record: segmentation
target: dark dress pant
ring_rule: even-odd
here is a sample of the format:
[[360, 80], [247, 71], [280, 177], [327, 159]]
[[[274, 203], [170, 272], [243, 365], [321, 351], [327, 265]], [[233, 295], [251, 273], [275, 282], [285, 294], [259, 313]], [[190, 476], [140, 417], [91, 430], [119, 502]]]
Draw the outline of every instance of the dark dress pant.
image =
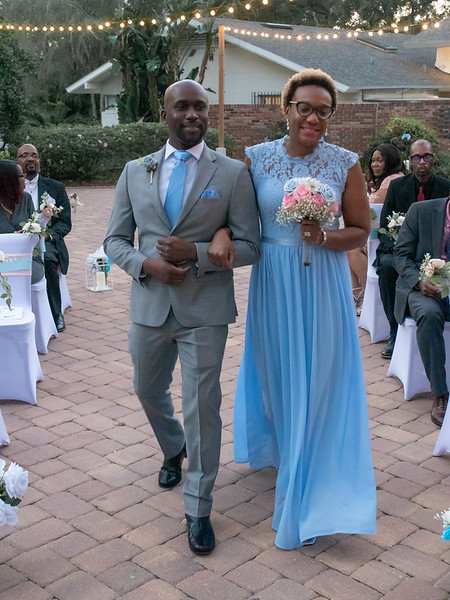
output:
[[395, 293], [396, 283], [399, 275], [394, 267], [393, 253], [387, 253], [379, 256], [379, 261], [376, 270], [378, 277], [378, 281], [381, 299], [386, 316], [389, 323], [391, 336], [396, 336], [398, 325], [394, 315]]
[[446, 380], [445, 362], [446, 358], [444, 338], [443, 336], [445, 321], [450, 321], [450, 312], [448, 298], [442, 299], [435, 299], [425, 296], [419, 291], [412, 291], [408, 297], [408, 306], [410, 314], [417, 324], [417, 342], [426, 374], [430, 382], [431, 390], [434, 395], [442, 395], [448, 392]]

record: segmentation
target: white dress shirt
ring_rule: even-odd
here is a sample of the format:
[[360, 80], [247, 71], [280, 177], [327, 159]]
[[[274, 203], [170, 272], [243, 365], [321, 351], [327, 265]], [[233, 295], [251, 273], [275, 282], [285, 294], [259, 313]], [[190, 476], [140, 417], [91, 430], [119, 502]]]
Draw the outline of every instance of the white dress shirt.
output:
[[39, 206], [38, 195], [38, 185], [39, 173], [31, 180], [25, 179], [25, 192], [29, 193], [32, 197], [33, 203], [35, 210], [38, 210]]
[[[161, 166], [161, 171], [159, 181], [159, 194], [161, 201], [164, 206], [169, 184], [169, 180], [176, 160], [173, 153], [177, 150], [167, 141], [165, 149], [164, 159]], [[191, 189], [196, 173], [199, 159], [203, 151], [205, 144], [203, 140], [197, 145], [192, 147], [187, 151], [193, 156], [186, 161], [186, 170], [185, 181], [183, 190], [182, 207], [184, 206], [187, 197]]]

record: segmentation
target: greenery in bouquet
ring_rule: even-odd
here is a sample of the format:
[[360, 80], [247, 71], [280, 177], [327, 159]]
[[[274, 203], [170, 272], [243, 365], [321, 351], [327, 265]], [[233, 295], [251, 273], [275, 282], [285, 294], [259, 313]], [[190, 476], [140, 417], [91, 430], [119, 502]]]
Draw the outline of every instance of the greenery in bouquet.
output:
[[388, 218], [387, 229], [383, 227], [379, 229], [379, 233], [381, 233], [394, 240], [394, 244], [397, 242], [398, 236], [402, 225], [405, 219], [405, 214], [400, 212], [393, 212]]
[[322, 229], [327, 229], [333, 224], [335, 217], [339, 210], [334, 191], [327, 185], [313, 178], [305, 177], [307, 178], [292, 178], [287, 181], [284, 186], [284, 195], [282, 203], [277, 214], [277, 221], [282, 225], [286, 225], [294, 221], [298, 222], [304, 219], [313, 219], [318, 221]]
[[[11, 307], [12, 297], [12, 291], [11, 286], [8, 281], [8, 278], [0, 272], [0, 286], [3, 291], [0, 298], [5, 300], [5, 302], [11, 312], [12, 309]], [[0, 263], [6, 262], [6, 258], [4, 253], [0, 250]]]
[[438, 512], [435, 516], [436, 519], [442, 520], [443, 532], [441, 536], [442, 539], [446, 540], [450, 540], [450, 508], [445, 511], [443, 511], [439, 514]]
[[0, 527], [7, 525], [15, 525], [18, 521], [18, 505], [22, 500], [27, 489], [28, 485], [28, 472], [14, 462], [11, 462], [7, 470], [4, 470], [6, 462], [0, 458]]
[[427, 253], [425, 255], [419, 270], [419, 281], [432, 283], [440, 290], [442, 299], [449, 295], [450, 287], [450, 262], [447, 262], [441, 259], [431, 258], [431, 254]]

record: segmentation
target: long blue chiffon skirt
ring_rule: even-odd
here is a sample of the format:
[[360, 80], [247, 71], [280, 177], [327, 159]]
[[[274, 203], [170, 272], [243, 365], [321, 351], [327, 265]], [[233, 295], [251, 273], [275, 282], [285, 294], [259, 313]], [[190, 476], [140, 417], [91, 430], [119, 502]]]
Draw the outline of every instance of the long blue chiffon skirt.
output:
[[245, 347], [237, 384], [234, 414], [234, 450], [236, 462], [248, 462], [253, 470], [271, 466], [278, 469], [273, 527], [277, 532], [275, 543], [281, 548], [290, 549], [300, 546], [309, 538], [337, 533], [375, 534], [376, 494], [371, 455], [365, 384], [346, 252], [335, 252], [312, 246], [311, 266], [303, 266], [303, 244], [292, 246], [269, 243], [263, 239], [261, 260], [253, 268], [250, 284]]

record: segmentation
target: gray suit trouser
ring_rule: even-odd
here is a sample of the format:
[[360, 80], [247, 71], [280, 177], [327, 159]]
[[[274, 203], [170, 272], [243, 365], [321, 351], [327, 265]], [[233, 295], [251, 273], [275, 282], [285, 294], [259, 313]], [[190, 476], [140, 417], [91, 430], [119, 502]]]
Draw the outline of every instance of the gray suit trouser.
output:
[[418, 330], [416, 334], [418, 346], [426, 374], [429, 379], [432, 393], [436, 395], [442, 395], [448, 392], [446, 380], [445, 360], [446, 360], [445, 346], [443, 334], [445, 321], [450, 321], [450, 312], [448, 298], [442, 299], [435, 299], [425, 296], [419, 291], [412, 291], [408, 297], [409, 312], [416, 322]]
[[[186, 515], [203, 517], [210, 515], [212, 503], [212, 491], [219, 466], [222, 427], [220, 415], [221, 394], [220, 375], [228, 329], [227, 325], [191, 328], [182, 326], [171, 311], [166, 321], [161, 327], [151, 327], [132, 323], [129, 333], [129, 345], [134, 367], [134, 388], [152, 427], [165, 457], [170, 458], [178, 454], [185, 443], [188, 457], [187, 477], [183, 490], [183, 496]], [[175, 414], [169, 387], [172, 380], [172, 375], [178, 356], [180, 360], [182, 383], [182, 408], [184, 429]]]

